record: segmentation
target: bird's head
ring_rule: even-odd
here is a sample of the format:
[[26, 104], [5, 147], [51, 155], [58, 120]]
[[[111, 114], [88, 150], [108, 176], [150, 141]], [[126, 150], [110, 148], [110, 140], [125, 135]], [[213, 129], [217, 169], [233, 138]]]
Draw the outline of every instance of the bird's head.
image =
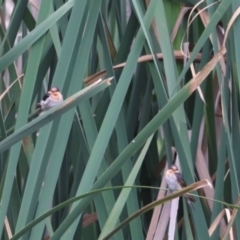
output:
[[59, 88], [57, 87], [51, 87], [50, 91], [53, 92], [60, 92]]
[[51, 88], [48, 92], [52, 98], [58, 100], [62, 100], [62, 95], [58, 87], [51, 87]]
[[176, 165], [172, 165], [171, 168], [173, 171], [178, 171], [178, 167]]

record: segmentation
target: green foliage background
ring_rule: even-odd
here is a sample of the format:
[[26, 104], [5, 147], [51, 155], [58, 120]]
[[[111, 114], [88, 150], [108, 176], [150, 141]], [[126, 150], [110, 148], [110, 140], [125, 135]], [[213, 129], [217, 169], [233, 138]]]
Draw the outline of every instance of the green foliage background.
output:
[[[0, 213], [0, 239], [50, 239], [54, 240], [85, 239], [108, 239], [107, 235], [132, 214], [140, 211], [126, 226], [115, 232], [111, 239], [121, 240], [166, 239], [240, 239], [240, 218], [237, 208], [232, 211], [223, 202], [239, 205], [240, 161], [239, 141], [240, 137], [239, 117], [240, 101], [239, 97], [240, 55], [239, 43], [240, 21], [238, 17], [233, 23], [225, 46], [223, 40], [228, 23], [240, 4], [237, 0], [208, 1], [199, 2], [192, 0], [173, 1], [169, 0], [97, 0], [42, 0], [38, 10], [38, 17], [34, 17], [32, 1], [14, 0], [14, 9], [7, 27], [5, 21], [7, 1], [0, 0], [0, 15], [1, 19], [0, 34], [0, 87], [1, 97], [0, 126], [0, 194], [1, 198]], [[208, 179], [214, 187], [195, 191], [197, 201], [192, 209], [183, 201], [172, 203], [172, 209], [169, 201], [160, 207], [138, 211], [157, 199], [164, 198], [166, 186], [163, 171], [176, 161], [180, 164], [185, 181], [189, 184], [201, 179]], [[35, 108], [36, 104], [51, 86], [59, 86], [66, 101], [38, 118]], [[137, 185], [146, 187], [121, 188], [125, 186]], [[226, 46], [226, 54], [217, 53]], [[98, 82], [101, 77], [104, 81]]]

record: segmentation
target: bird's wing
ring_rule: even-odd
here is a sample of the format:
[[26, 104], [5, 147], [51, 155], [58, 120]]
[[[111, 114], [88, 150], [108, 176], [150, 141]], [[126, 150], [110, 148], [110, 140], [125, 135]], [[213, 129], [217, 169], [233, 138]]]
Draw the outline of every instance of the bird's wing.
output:
[[[183, 178], [182, 174], [178, 172], [175, 172], [175, 176], [176, 176], [178, 181], [181, 186], [182, 187], [186, 187], [186, 183], [184, 179]], [[194, 202], [197, 200], [192, 196], [187, 194], [186, 197], [189, 203]]]
[[191, 202], [195, 202], [197, 200], [191, 195], [187, 194], [186, 196], [187, 200]]
[[182, 187], [186, 187], [186, 183], [184, 179], [183, 178], [182, 174], [179, 172], [175, 172], [175, 176], [177, 177], [178, 182], [181, 186]]
[[[51, 94], [47, 93], [43, 96], [42, 101], [46, 101], [46, 99], [48, 99], [50, 95]], [[37, 103], [36, 106], [37, 109], [42, 107], [42, 104], [41, 103]]]
[[48, 93], [47, 93], [43, 96], [42, 100], [45, 101], [48, 97], [49, 99], [50, 94]]

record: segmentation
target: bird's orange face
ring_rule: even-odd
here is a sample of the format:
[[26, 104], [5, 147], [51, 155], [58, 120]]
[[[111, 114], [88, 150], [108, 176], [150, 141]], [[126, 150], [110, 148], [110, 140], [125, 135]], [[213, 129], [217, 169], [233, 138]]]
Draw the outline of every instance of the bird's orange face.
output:
[[53, 99], [58, 100], [62, 100], [62, 95], [59, 90], [58, 88], [54, 87], [52, 87], [48, 92]]

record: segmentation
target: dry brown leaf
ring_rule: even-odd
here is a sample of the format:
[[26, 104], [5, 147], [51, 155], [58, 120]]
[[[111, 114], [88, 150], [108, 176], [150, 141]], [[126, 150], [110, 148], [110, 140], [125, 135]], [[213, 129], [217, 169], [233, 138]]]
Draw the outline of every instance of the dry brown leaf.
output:
[[99, 79], [104, 77], [106, 74], [106, 70], [102, 70], [104, 71], [101, 71], [90, 76], [84, 79], [85, 86], [86, 84], [87, 86], [91, 84]]
[[[204, 67], [192, 80], [190, 91], [191, 92], [195, 91], [196, 89], [206, 77], [212, 70], [220, 59], [222, 58], [226, 51], [226, 48], [224, 47], [222, 48], [221, 48], [219, 52], [216, 54], [214, 56]], [[106, 74], [106, 70], [104, 70], [102, 71], [97, 73], [91, 76], [90, 76], [84, 80], [85, 84], [88, 85], [93, 82], [104, 76]], [[143, 56], [138, 59], [138, 63], [153, 60], [153, 56], [151, 55], [146, 55], [144, 56]], [[174, 51], [175, 60], [176, 58], [177, 60], [179, 56], [180, 59], [183, 59], [183, 53], [182, 55], [181, 51]], [[120, 68], [124, 67], [126, 63], [122, 63], [115, 66], [114, 67], [115, 70], [119, 68]], [[162, 59], [163, 58], [163, 54], [161, 53], [156, 54], [156, 55], [158, 59]], [[196, 59], [200, 56], [202, 55], [200, 54], [199, 53], [197, 58], [196, 56]]]
[[115, 59], [117, 54], [116, 49], [114, 45], [114, 43], [112, 39], [112, 37], [109, 30], [108, 25], [106, 23], [104, 18], [102, 18], [104, 26], [104, 28], [105, 32], [108, 45], [109, 51], [111, 55], [111, 58], [114, 59]]
[[197, 88], [206, 78], [209, 74], [214, 68], [221, 58], [223, 58], [223, 57], [226, 52], [226, 48], [224, 47], [222, 47], [214, 56], [203, 68], [191, 81], [190, 86], [190, 93], [194, 92]]
[[[210, 20], [209, 19], [208, 13], [205, 11], [201, 11], [203, 10], [198, 9], [200, 17], [201, 18], [203, 23], [205, 27], [208, 25]], [[223, 46], [225, 47], [225, 44], [223, 45], [223, 33], [222, 35], [221, 31], [217, 31], [217, 33], [218, 47]], [[223, 74], [224, 76], [226, 72], [226, 65], [224, 59], [221, 59], [220, 62], [219, 61]], [[211, 43], [212, 41], [212, 37], [210, 34], [210, 38], [209, 36]]]
[[170, 216], [171, 202], [171, 201], [164, 204], [162, 212], [159, 219], [158, 224], [153, 240], [160, 240], [164, 239], [165, 234], [168, 224]]
[[37, 3], [31, 0], [29, 0], [30, 5], [35, 8], [35, 10], [39, 11], [39, 6], [36, 4]]
[[213, 233], [216, 229], [220, 223], [223, 219], [223, 218], [225, 215], [225, 209], [223, 209], [214, 220], [209, 228], [208, 232], [210, 237], [211, 237]]
[[4, 222], [7, 234], [9, 239], [11, 239], [13, 235], [12, 234], [11, 228], [7, 217], [5, 217], [5, 221]]
[[[225, 209], [226, 214], [228, 222], [232, 221], [231, 220], [231, 213], [229, 209]], [[233, 237], [233, 232], [231, 227], [229, 233], [230, 240], [234, 240]], [[226, 239], [227, 237], [227, 228], [225, 233], [226, 235]]]
[[234, 13], [231, 18], [228, 24], [224, 37], [223, 44], [221, 45], [225, 46], [226, 45], [226, 41], [228, 36], [228, 34], [230, 30], [230, 29], [238, 16], [239, 16], [240, 12], [240, 7], [238, 7], [238, 8]]
[[181, 26], [183, 19], [183, 18], [187, 12], [192, 8], [190, 7], [184, 7], [186, 6], [182, 7], [177, 19], [174, 26], [171, 36], [171, 41], [173, 42], [175, 38], [180, 26]]
[[[207, 165], [201, 150], [199, 147], [197, 150], [196, 167], [198, 174], [199, 178], [202, 179], [208, 179], [209, 182], [211, 182], [211, 179], [208, 168], [208, 165]], [[212, 188], [206, 188], [208, 187], [204, 188], [203, 189], [206, 197], [212, 199], [214, 198], [214, 189]], [[212, 201], [208, 199], [207, 201], [210, 209], [212, 210], [213, 203]]]
[[13, 81], [6, 89], [0, 96], [0, 101], [2, 101], [3, 97], [7, 94], [13, 85], [17, 82], [18, 82], [21, 88], [21, 85], [20, 78], [24, 76], [22, 73], [18, 78]]
[[[91, 84], [95, 81], [99, 79], [99, 78], [103, 78], [106, 74], [106, 70], [103, 70], [90, 76], [84, 79], [84, 82], [87, 86]], [[138, 63], [146, 62], [151, 61], [153, 60], [153, 56], [150, 54], [146, 55], [145, 55], [138, 58]], [[174, 51], [174, 56], [176, 60], [180, 60], [183, 61], [184, 57], [181, 51], [179, 50], [180, 51], [176, 50], [178, 51]], [[116, 70], [122, 68], [126, 65], [126, 62], [119, 64], [114, 66], [113, 69]], [[163, 55], [162, 53], [158, 53], [157, 55], [156, 53], [156, 58], [161, 59], [163, 59]], [[195, 61], [200, 61], [202, 56], [201, 54], [197, 54]]]
[[[156, 231], [157, 225], [159, 221], [160, 213], [161, 213], [162, 205], [157, 206], [159, 207], [155, 207], [153, 213], [150, 225], [148, 231], [147, 235], [146, 240], [152, 240]], [[165, 190], [167, 185], [165, 179], [163, 178], [157, 198], [158, 199], [159, 199], [163, 198], [165, 194]], [[166, 164], [164, 172], [167, 170], [167, 166]]]
[[[155, 35], [155, 36], [157, 40], [159, 44], [160, 42], [160, 40], [158, 31], [156, 25], [155, 19], [153, 19], [151, 26]], [[150, 0], [145, 0], [146, 6], [148, 7], [150, 3]]]
[[[229, 234], [230, 239], [233, 240], [234, 240], [232, 225], [235, 219], [238, 212], [238, 209], [235, 208], [232, 212], [232, 214], [231, 214], [229, 209], [225, 209], [226, 211], [226, 215], [228, 220], [228, 224], [225, 230], [223, 236], [222, 234], [221, 240], [226, 240]], [[235, 205], [240, 205], [240, 194]]]
[[[189, 51], [189, 43], [186, 44], [185, 42], [183, 45], [183, 53], [185, 57], [186, 58], [190, 56]], [[205, 105], [206, 103], [206, 101], [205, 100], [202, 92], [200, 86], [198, 86], [197, 90], [201, 99], [204, 103]], [[192, 72], [192, 77], [195, 77], [196, 75], [196, 73], [193, 63], [190, 66], [191, 74]], [[185, 63], [187, 61], [184, 61], [184, 65]]]
[[[83, 228], [86, 227], [95, 222], [98, 220], [97, 214], [95, 211], [94, 213], [88, 214], [88, 213], [83, 215], [83, 222], [82, 224]], [[45, 240], [49, 240], [50, 238], [50, 236], [47, 236], [43, 239]]]
[[171, 206], [170, 217], [168, 233], [168, 240], [174, 240], [174, 238], [176, 230], [177, 224], [176, 225], [177, 221], [177, 215], [178, 211], [179, 201], [180, 198], [179, 197], [174, 199], [171, 202]]
[[83, 220], [83, 224], [82, 222], [83, 227], [86, 227], [95, 222], [98, 220], [97, 214], [95, 211], [94, 213], [88, 214], [89, 213], [85, 214], [84, 213]]

